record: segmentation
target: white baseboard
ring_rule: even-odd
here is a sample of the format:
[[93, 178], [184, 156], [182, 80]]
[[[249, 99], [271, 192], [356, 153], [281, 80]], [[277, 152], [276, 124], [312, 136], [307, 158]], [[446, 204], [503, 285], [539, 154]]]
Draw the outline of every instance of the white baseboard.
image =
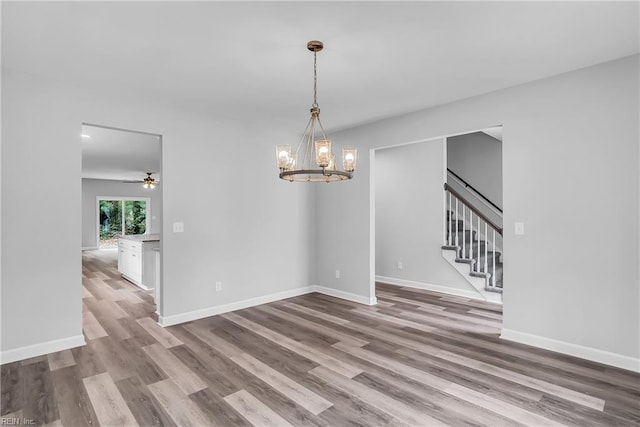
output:
[[376, 305], [376, 297], [370, 298], [334, 289], [321, 286], [308, 286], [266, 295], [236, 302], [201, 309], [175, 315], [165, 316], [159, 316], [159, 325], [165, 327], [183, 323], [195, 320], [251, 307], [311, 293], [316, 292], [366, 305]]
[[635, 358], [619, 354], [557, 340], [503, 328], [500, 338], [507, 340], [520, 343], [553, 351], [612, 366], [636, 372], [640, 372], [640, 358]]
[[331, 288], [315, 285], [317, 286], [313, 286], [315, 292], [321, 293], [330, 296], [347, 300], [361, 304], [368, 305], [373, 305], [377, 304], [377, 299], [375, 295], [371, 297], [367, 297]]
[[310, 293], [315, 291], [314, 286], [309, 286], [271, 294], [231, 303], [205, 308], [175, 315], [165, 316], [159, 316], [159, 324], [164, 327], [170, 326], [212, 316], [273, 302], [280, 300]]
[[82, 247], [82, 251], [98, 250], [100, 248], [96, 246], [93, 247]]
[[392, 285], [421, 289], [426, 290], [473, 299], [484, 301], [486, 301], [483, 297], [476, 292], [468, 290], [447, 287], [428, 283], [411, 281], [402, 279], [392, 278], [381, 276], [376, 276], [376, 281]]
[[34, 357], [82, 346], [86, 345], [84, 335], [81, 335], [55, 340], [37, 344], [21, 347], [14, 349], [2, 351], [0, 354], [0, 364], [9, 363]]

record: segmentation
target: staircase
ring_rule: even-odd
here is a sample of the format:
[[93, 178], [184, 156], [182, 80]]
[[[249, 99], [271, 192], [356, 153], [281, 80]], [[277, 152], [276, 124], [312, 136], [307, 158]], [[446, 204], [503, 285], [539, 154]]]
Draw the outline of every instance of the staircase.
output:
[[497, 225], [468, 203], [466, 199], [445, 183], [446, 217], [443, 251], [444, 258], [452, 264], [465, 278], [484, 300], [495, 302], [502, 302], [503, 278], [503, 266], [502, 253], [495, 242], [502, 237], [502, 228]]

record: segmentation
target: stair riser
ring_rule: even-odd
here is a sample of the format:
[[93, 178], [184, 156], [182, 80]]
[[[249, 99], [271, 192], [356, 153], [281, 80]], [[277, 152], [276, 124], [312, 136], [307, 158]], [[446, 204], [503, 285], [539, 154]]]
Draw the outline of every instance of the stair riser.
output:
[[493, 258], [495, 257], [497, 263], [501, 263], [501, 253], [499, 252], [487, 251], [487, 255], [486, 258], [484, 250], [481, 246], [479, 257], [478, 255], [476, 245], [473, 248], [473, 256], [471, 256], [471, 250], [466, 247], [464, 251], [460, 248], [458, 255], [459, 258], [468, 259], [478, 260], [478, 257], [481, 263], [484, 263], [485, 257], [487, 260], [487, 263], [492, 264], [493, 262]]

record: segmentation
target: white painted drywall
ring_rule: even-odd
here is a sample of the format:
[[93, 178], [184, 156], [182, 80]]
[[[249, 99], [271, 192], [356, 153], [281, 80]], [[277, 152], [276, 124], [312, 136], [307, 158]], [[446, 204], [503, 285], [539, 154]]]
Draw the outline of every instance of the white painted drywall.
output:
[[502, 188], [502, 143], [494, 138], [482, 132], [473, 133], [447, 138], [447, 166], [454, 172], [499, 207], [502, 208], [503, 201]]
[[143, 189], [142, 184], [126, 183], [111, 180], [89, 179], [82, 179], [82, 248], [95, 248], [98, 246], [97, 241], [97, 211], [96, 198], [106, 196], [119, 197], [132, 197], [151, 198], [150, 209], [150, 234], [160, 234], [161, 219], [162, 213], [162, 194], [160, 185], [153, 189]]
[[[312, 254], [309, 243], [314, 232], [310, 209], [313, 189], [306, 185], [292, 184], [278, 180], [273, 151], [274, 143], [285, 140], [297, 141], [299, 136], [263, 126], [250, 126], [202, 112], [191, 112], [164, 104], [164, 99], [150, 99], [139, 93], [42, 79], [3, 68], [2, 73], [2, 303], [2, 352], [82, 334], [81, 250], [82, 234], [81, 150], [80, 135], [83, 122], [163, 134], [162, 178], [163, 194], [163, 316], [172, 316], [307, 286], [310, 281]], [[172, 233], [172, 222], [184, 222], [184, 233]], [[215, 292], [215, 281], [223, 281], [223, 291]]]
[[[442, 138], [434, 141], [406, 145], [394, 148], [375, 150], [375, 196], [376, 276], [428, 284], [438, 284], [442, 286], [476, 292], [442, 257], [443, 232], [442, 228], [444, 212], [442, 204], [444, 172], [444, 143]], [[402, 262], [402, 269], [398, 268], [398, 261]]]
[[[503, 200], [505, 209], [504, 328], [519, 332], [637, 359], [640, 354], [639, 242], [639, 149], [639, 56], [629, 57], [438, 107], [331, 134], [335, 145], [355, 145], [359, 150], [359, 168], [354, 179], [342, 185], [317, 187], [318, 220], [316, 284], [371, 297], [372, 246], [369, 239], [371, 194], [370, 150], [439, 136], [466, 133], [500, 124], [504, 125], [503, 158]], [[514, 222], [525, 222], [526, 236], [514, 236]], [[342, 279], [335, 279], [332, 271], [342, 268]]]

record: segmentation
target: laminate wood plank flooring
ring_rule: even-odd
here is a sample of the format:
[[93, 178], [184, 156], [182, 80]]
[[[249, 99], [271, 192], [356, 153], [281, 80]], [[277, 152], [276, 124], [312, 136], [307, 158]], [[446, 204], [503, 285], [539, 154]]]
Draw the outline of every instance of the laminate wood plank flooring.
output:
[[302, 318], [290, 314], [275, 307], [265, 306], [256, 307], [256, 310], [260, 310], [271, 314], [281, 318], [300, 325], [305, 328], [338, 340], [355, 347], [361, 347], [368, 344], [370, 342], [357, 338], [353, 337], [353, 335], [347, 334], [330, 327], [323, 326], [322, 324], [309, 322], [304, 322]]
[[500, 305], [426, 291], [377, 283], [379, 305], [370, 307], [320, 294], [310, 294], [166, 328], [159, 327], [152, 294], [122, 279], [117, 271], [116, 250], [83, 252], [83, 311], [86, 346], [6, 364], [0, 367], [0, 426], [21, 421], [36, 426], [332, 426], [426, 426], [447, 425], [507, 426], [511, 425], [640, 426], [640, 374], [635, 373], [499, 339], [502, 315]]
[[207, 387], [207, 384], [167, 349], [159, 344], [154, 344], [142, 348], [145, 352], [165, 373], [171, 379], [184, 391], [186, 395], [199, 391]]
[[169, 379], [149, 385], [149, 388], [155, 397], [177, 425], [199, 427], [209, 425], [209, 421], [206, 416], [195, 403], [188, 398], [177, 385], [170, 379]]
[[255, 426], [276, 427], [282, 426], [283, 427], [292, 426], [287, 421], [252, 395], [244, 390], [239, 391], [226, 397], [225, 400], [237, 411], [251, 423]]
[[109, 335], [107, 333], [98, 321], [90, 310], [86, 310], [88, 311], [83, 312], [83, 331], [86, 337], [91, 340]]
[[60, 413], [60, 420], [63, 425], [76, 426], [99, 425], [98, 420], [83, 383], [83, 378], [81, 372], [75, 364], [52, 372], [52, 377], [57, 405]]
[[147, 332], [161, 344], [165, 347], [168, 348], [183, 344], [182, 342], [170, 333], [160, 326], [152, 319], [148, 317], [144, 317], [146, 318], [137, 319], [137, 323], [141, 325]]
[[49, 365], [49, 369], [52, 371], [70, 366], [75, 365], [75, 360], [71, 350], [66, 350], [55, 353], [51, 353], [47, 355]]
[[320, 396], [282, 374], [250, 355], [245, 353], [231, 358], [238, 365], [266, 383], [274, 389], [283, 394], [310, 412], [316, 415], [333, 405], [329, 401]]
[[86, 391], [89, 396], [92, 406], [101, 425], [134, 425], [137, 423], [130, 409], [108, 373], [104, 373], [83, 379], [84, 384]]
[[343, 375], [348, 377], [352, 377], [360, 373], [361, 371], [342, 361], [318, 352], [311, 348], [301, 343], [234, 313], [228, 313], [221, 316], [237, 324], [245, 327], [249, 330], [271, 340], [275, 343], [295, 352], [304, 357], [314, 361], [322, 365], [326, 366]]

